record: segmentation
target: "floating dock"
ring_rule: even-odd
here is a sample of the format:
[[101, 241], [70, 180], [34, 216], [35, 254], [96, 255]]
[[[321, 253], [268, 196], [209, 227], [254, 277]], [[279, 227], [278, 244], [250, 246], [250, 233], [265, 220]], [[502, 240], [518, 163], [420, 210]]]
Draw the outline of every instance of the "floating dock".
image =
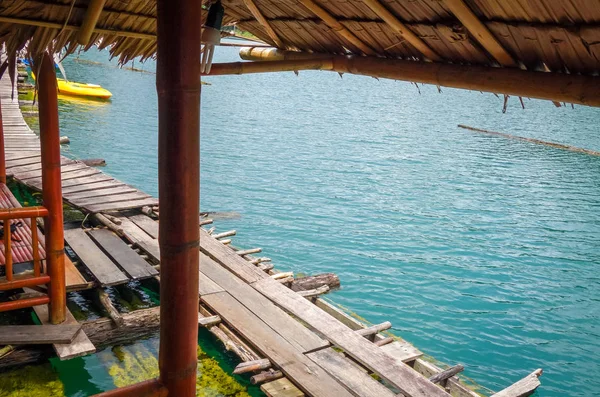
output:
[[[217, 234], [213, 228], [206, 230], [202, 227], [212, 222], [200, 217], [200, 273], [198, 327], [205, 327], [224, 343], [225, 347], [238, 355], [242, 363], [236, 367], [235, 373], [253, 372], [252, 382], [261, 384], [261, 389], [270, 397], [312, 396], [317, 397], [343, 397], [446, 396], [475, 397], [480, 396], [461, 383], [457, 375], [463, 367], [457, 366], [444, 370], [424, 359], [422, 352], [407, 342], [385, 333], [392, 325], [388, 322], [372, 326], [359, 322], [320, 297], [328, 288], [322, 285], [307, 291], [294, 291], [290, 287], [295, 281], [293, 274], [277, 272], [267, 258], [255, 257], [261, 249], [239, 250], [231, 246], [233, 231]], [[81, 324], [81, 331], [77, 332], [78, 324], [69, 312], [67, 321], [69, 344], [62, 338], [44, 341], [53, 344], [55, 352], [62, 360], [87, 354], [107, 345], [153, 333], [158, 329], [159, 312], [157, 307], [124, 314], [114, 308], [103, 288], [149, 278], [160, 280], [160, 258], [157, 211], [147, 210], [158, 207], [158, 200], [83, 163], [62, 157], [63, 201], [90, 216], [91, 227], [74, 224], [64, 225], [67, 251], [76, 265], [67, 259], [67, 286], [70, 291], [95, 288], [111, 317]], [[4, 132], [7, 138], [7, 172], [17, 181], [33, 189], [41, 190], [41, 173], [39, 141], [23, 119], [7, 75], [0, 80]], [[36, 362], [50, 355], [46, 348], [22, 347], [0, 360], [0, 369]], [[515, 397], [528, 395], [539, 387], [539, 370], [494, 396], [499, 397]], [[31, 237], [31, 226], [23, 229], [25, 241], [30, 240], [29, 250], [23, 250], [23, 262], [27, 262], [35, 244]], [[4, 186], [0, 200], [14, 206], [19, 204]], [[39, 305], [34, 309], [39, 318], [47, 318], [47, 305]], [[0, 341], [10, 333], [10, 329], [0, 326]], [[39, 249], [43, 251], [43, 233], [39, 230]], [[24, 291], [34, 295], [36, 291]]]

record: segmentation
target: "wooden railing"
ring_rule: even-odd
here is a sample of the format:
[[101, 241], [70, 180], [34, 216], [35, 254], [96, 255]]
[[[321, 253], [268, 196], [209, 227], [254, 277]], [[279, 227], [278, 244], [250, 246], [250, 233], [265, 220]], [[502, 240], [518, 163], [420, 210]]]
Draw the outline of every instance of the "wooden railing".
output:
[[[4, 234], [3, 239], [5, 262], [5, 280], [0, 280], [0, 291], [4, 291], [22, 288], [39, 286], [48, 284], [51, 278], [46, 274], [42, 274], [41, 257], [39, 247], [39, 243], [37, 223], [37, 218], [49, 216], [49, 212], [45, 207], [38, 206], [36, 207], [31, 207], [0, 209], [0, 221], [4, 221]], [[13, 270], [13, 258], [12, 241], [10, 221], [17, 219], [29, 219], [30, 223], [33, 267], [33, 275], [29, 274], [21, 275], [14, 275]], [[0, 302], [0, 312], [30, 307], [49, 303], [49, 297], [46, 295], [38, 297], [28, 298], [5, 302]]]

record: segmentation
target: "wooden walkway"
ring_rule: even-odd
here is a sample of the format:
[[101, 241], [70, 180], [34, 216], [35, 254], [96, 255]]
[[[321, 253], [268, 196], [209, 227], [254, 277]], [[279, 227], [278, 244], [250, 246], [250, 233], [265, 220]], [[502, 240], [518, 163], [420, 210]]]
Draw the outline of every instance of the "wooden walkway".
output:
[[[441, 369], [421, 359], [422, 353], [408, 343], [379, 333], [391, 325], [367, 327], [319, 298], [307, 298], [285, 285], [274, 270], [249, 255], [249, 251], [237, 251], [202, 228], [200, 221], [199, 326], [205, 326], [231, 349], [233, 339], [240, 345], [233, 350], [245, 361], [266, 361], [266, 371], [259, 374], [273, 377], [260, 388], [270, 397], [312, 396], [317, 397], [392, 397], [403, 396], [426, 397], [479, 397], [460, 382], [456, 376], [450, 376], [436, 384], [429, 380], [429, 376], [442, 374]], [[66, 201], [85, 212], [95, 214], [89, 218], [99, 226], [83, 230], [80, 225], [66, 225], [65, 239], [80, 268], [93, 277], [85, 286], [105, 287], [151, 277], [159, 280], [160, 250], [158, 240], [158, 221], [141, 213], [138, 207], [157, 204], [156, 200], [133, 188], [76, 161], [63, 158], [63, 196]], [[15, 137], [8, 152], [9, 170], [18, 181], [36, 189], [40, 189], [39, 151], [37, 139]], [[0, 85], [5, 131], [14, 131], [16, 135], [34, 135], [22, 121], [18, 107], [6, 106], [11, 94], [4, 77]], [[53, 345], [62, 358], [82, 355], [96, 350], [81, 331], [70, 345]], [[525, 378], [527, 386], [519, 385], [515, 390], [533, 390], [540, 384], [536, 376]], [[34, 309], [40, 318], [47, 318], [47, 306], [39, 306]], [[499, 394], [504, 397], [518, 397], [509, 388]], [[71, 316], [67, 324], [76, 324]]]
[[[88, 166], [82, 162], [61, 156], [63, 198], [67, 203], [87, 213], [94, 213], [102, 211], [119, 210], [158, 205], [158, 200], [143, 192], [114, 178], [103, 173], [96, 168]], [[40, 142], [38, 137], [29, 127], [24, 120], [18, 104], [17, 93], [13, 91], [8, 74], [6, 72], [0, 80], [0, 98], [2, 106], [2, 119], [5, 137], [6, 161], [7, 174], [34, 190], [41, 191], [41, 169]], [[14, 99], [10, 98], [14, 93]]]

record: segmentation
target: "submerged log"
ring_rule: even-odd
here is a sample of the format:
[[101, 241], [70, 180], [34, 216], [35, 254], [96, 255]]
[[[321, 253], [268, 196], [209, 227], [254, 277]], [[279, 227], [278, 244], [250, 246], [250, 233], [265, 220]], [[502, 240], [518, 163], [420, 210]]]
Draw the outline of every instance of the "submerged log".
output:
[[106, 166], [106, 161], [103, 159], [98, 158], [94, 158], [90, 159], [84, 159], [80, 161], [86, 165], [95, 167], [102, 166]]
[[[96, 346], [97, 350], [110, 346], [128, 343], [153, 336], [157, 335], [159, 328], [160, 310], [159, 306], [147, 309], [141, 309], [122, 315], [123, 324], [120, 328], [109, 318], [102, 318], [84, 322], [81, 327], [92, 343]], [[14, 346], [14, 351], [6, 356], [0, 358], [0, 371], [6, 370], [42, 362], [55, 355], [52, 346], [35, 346], [28, 347], [18, 346]]]
[[340, 281], [337, 275], [329, 273], [322, 274], [300, 278], [295, 279], [290, 288], [294, 291], [301, 291], [314, 290], [326, 285], [331, 289], [335, 288], [340, 286]]

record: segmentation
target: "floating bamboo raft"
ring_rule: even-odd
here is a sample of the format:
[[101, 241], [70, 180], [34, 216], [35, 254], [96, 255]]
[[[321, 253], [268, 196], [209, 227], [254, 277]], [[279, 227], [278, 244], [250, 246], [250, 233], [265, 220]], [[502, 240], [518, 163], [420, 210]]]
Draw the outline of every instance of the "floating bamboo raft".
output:
[[[391, 323], [368, 325], [358, 321], [320, 297], [336, 284], [336, 278], [330, 275], [306, 280], [296, 279], [292, 273], [276, 271], [270, 259], [258, 256], [260, 248], [242, 250], [232, 247], [231, 238], [236, 231], [216, 232], [208, 218], [199, 217], [200, 235], [200, 273], [198, 327], [205, 327], [242, 360], [233, 373], [252, 373], [251, 382], [257, 384], [270, 397], [308, 396], [323, 397], [340, 396], [388, 397], [397, 396], [443, 396], [478, 397], [476, 393], [461, 383], [457, 374], [464, 368], [460, 365], [443, 369], [423, 359], [423, 353], [407, 342], [383, 332], [391, 328]], [[158, 307], [138, 310], [124, 314], [117, 311], [105, 287], [151, 278], [160, 282], [160, 251], [158, 241], [158, 221], [160, 213], [155, 200], [145, 207], [97, 209], [104, 204], [101, 200], [93, 208], [81, 204], [77, 208], [90, 215], [89, 227], [69, 224], [64, 227], [68, 254], [76, 263], [77, 285], [70, 284], [70, 290], [94, 288], [109, 317], [81, 323], [82, 330], [70, 344], [54, 343], [54, 350], [61, 359], [89, 353], [104, 347], [156, 334], [160, 315]], [[37, 362], [54, 354], [48, 347], [32, 347], [15, 346], [0, 350], [0, 369]], [[494, 396], [499, 397], [527, 396], [539, 387], [540, 369]], [[97, 191], [107, 193], [102, 200], [110, 201], [112, 186], [97, 187]], [[17, 172], [15, 178], [29, 186], [35, 187]], [[41, 318], [47, 306], [39, 306], [35, 310]], [[19, 121], [15, 111], [11, 121]], [[74, 203], [72, 199], [65, 196], [65, 202]], [[69, 323], [76, 326], [76, 321], [71, 317]], [[12, 162], [28, 157], [12, 158]], [[35, 296], [35, 291], [23, 292]], [[94, 171], [97, 178], [103, 173]], [[3, 357], [1, 352], [12, 351]], [[11, 127], [5, 123], [5, 132]]]

